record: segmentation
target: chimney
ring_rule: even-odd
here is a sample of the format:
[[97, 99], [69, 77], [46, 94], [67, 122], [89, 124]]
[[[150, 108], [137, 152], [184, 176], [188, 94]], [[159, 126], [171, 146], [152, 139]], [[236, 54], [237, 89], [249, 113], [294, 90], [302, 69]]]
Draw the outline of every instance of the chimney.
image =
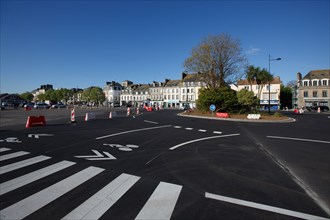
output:
[[182, 72], [182, 80], [184, 80], [184, 79], [187, 75], [187, 73], [186, 72]]

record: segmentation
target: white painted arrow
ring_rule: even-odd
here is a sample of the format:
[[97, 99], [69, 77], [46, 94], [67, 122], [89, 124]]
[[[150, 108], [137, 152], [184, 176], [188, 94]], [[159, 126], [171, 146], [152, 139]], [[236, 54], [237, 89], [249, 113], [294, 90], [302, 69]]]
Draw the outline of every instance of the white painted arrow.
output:
[[109, 153], [104, 151], [103, 152], [106, 156], [106, 157], [100, 153], [100, 152], [96, 150], [91, 150], [96, 154], [94, 155], [89, 155], [77, 156], [74, 157], [78, 158], [85, 158], [87, 160], [113, 160], [118, 159]]
[[28, 138], [33, 138], [33, 137], [38, 139], [39, 137], [44, 136], [55, 136], [52, 134], [28, 134]]

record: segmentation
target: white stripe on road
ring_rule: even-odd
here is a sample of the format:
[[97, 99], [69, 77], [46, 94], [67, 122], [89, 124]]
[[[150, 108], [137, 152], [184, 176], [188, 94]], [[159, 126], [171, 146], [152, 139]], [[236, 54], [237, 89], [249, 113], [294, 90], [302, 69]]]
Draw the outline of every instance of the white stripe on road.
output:
[[114, 180], [99, 191], [63, 218], [64, 219], [98, 219], [110, 208], [138, 181], [141, 178], [139, 177], [127, 174], [122, 174]]
[[158, 124], [160, 123], [152, 121], [144, 120], [144, 122], [154, 124]]
[[193, 128], [187, 127], [187, 128], [184, 129], [188, 130], [193, 130]]
[[160, 182], [160, 183], [157, 187], [144, 206], [135, 219], [170, 219], [171, 216], [174, 209], [182, 188], [182, 186], [163, 182]]
[[43, 207], [58, 198], [81, 184], [90, 179], [104, 170], [100, 168], [94, 167], [89, 167], [47, 188], [22, 200], [19, 202], [12, 205], [1, 211], [1, 219], [20, 219], [24, 218]]
[[37, 163], [42, 162], [42, 161], [50, 159], [51, 157], [40, 155], [42, 156], [39, 156], [28, 159], [14, 163], [4, 166], [0, 167], [0, 174], [2, 174], [18, 169]]
[[315, 140], [309, 139], [293, 138], [287, 137], [271, 136], [265, 136], [269, 138], [280, 139], [284, 139], [291, 140], [304, 141], [309, 142], [324, 143], [328, 144], [330, 143], [329, 141]]
[[14, 153], [8, 154], [1, 156], [0, 157], [0, 161], [2, 161], [10, 159], [17, 157], [19, 157], [25, 155], [30, 154], [29, 152], [21, 151], [17, 152]]
[[0, 153], [3, 152], [10, 150], [12, 149], [8, 148], [0, 148]]
[[218, 131], [213, 131], [214, 134], [222, 134], [222, 132]]
[[138, 129], [126, 131], [117, 133], [104, 136], [98, 137], [95, 139], [97, 140], [106, 138], [120, 135], [130, 133], [142, 131], [149, 130], [157, 129], [162, 128], [170, 127], [173, 125], [165, 125], [163, 126], [152, 127], [146, 128]]
[[200, 129], [197, 131], [202, 132], [206, 132], [208, 130]]
[[76, 163], [68, 161], [63, 161], [49, 166], [30, 173], [23, 176], [19, 177], [16, 178], [0, 184], [0, 195], [2, 195], [18, 188], [28, 184], [35, 181], [52, 174], [66, 168], [75, 164], [77, 164]]
[[206, 192], [204, 197], [208, 198], [226, 202], [239, 205], [253, 208], [267, 211], [277, 213], [284, 215], [290, 216], [303, 219], [326, 220], [330, 220], [327, 218], [321, 217], [303, 213], [298, 212], [280, 208], [266, 205], [258, 203], [250, 202], [245, 200], [241, 200], [233, 198], [223, 196], [210, 193]]
[[241, 134], [229, 134], [229, 135], [213, 136], [199, 139], [193, 140], [179, 144], [174, 146], [168, 149], [170, 150], [174, 150], [182, 146], [192, 143], [206, 140], [218, 138], [228, 137], [233, 136], [237, 136]]
[[174, 126], [174, 128], [182, 128], [182, 126]]

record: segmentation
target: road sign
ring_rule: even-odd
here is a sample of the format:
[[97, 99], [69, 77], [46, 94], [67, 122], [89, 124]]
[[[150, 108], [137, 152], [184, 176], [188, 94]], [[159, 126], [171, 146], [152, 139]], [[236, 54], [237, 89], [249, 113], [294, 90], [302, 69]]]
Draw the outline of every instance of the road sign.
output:
[[213, 113], [214, 112], [216, 108], [217, 107], [213, 104], [210, 105], [210, 109]]

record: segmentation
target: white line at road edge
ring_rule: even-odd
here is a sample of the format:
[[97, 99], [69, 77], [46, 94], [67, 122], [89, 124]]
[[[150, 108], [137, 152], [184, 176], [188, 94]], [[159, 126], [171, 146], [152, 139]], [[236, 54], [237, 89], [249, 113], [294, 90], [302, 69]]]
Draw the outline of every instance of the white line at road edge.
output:
[[166, 125], [162, 126], [153, 127], [138, 129], [126, 131], [117, 133], [104, 136], [100, 137], [97, 137], [96, 140], [102, 139], [114, 136], [116, 136], [124, 134], [136, 132], [148, 130], [163, 128], [167, 127], [171, 127], [173, 125]]
[[329, 144], [330, 142], [328, 141], [315, 140], [309, 139], [293, 138], [287, 137], [271, 136], [265, 136], [269, 138], [280, 139], [294, 140], [301, 141], [311, 142], [324, 143]]
[[179, 144], [174, 146], [168, 149], [171, 150], [175, 150], [175, 149], [188, 144], [201, 141], [206, 140], [218, 138], [228, 137], [233, 136], [237, 136], [241, 134], [230, 134], [228, 135], [214, 136], [203, 138], [198, 139], [194, 140], [193, 140]]
[[144, 120], [144, 122], [154, 124], [158, 124], [160, 123], [152, 121]]
[[206, 192], [205, 195], [206, 198], [213, 199], [220, 201], [222, 201], [239, 205], [253, 208], [267, 211], [284, 215], [296, 217], [296, 218], [307, 219], [329, 220], [329, 218], [326, 218], [312, 215], [294, 211], [289, 210], [280, 208], [252, 202], [223, 196], [210, 193]]

